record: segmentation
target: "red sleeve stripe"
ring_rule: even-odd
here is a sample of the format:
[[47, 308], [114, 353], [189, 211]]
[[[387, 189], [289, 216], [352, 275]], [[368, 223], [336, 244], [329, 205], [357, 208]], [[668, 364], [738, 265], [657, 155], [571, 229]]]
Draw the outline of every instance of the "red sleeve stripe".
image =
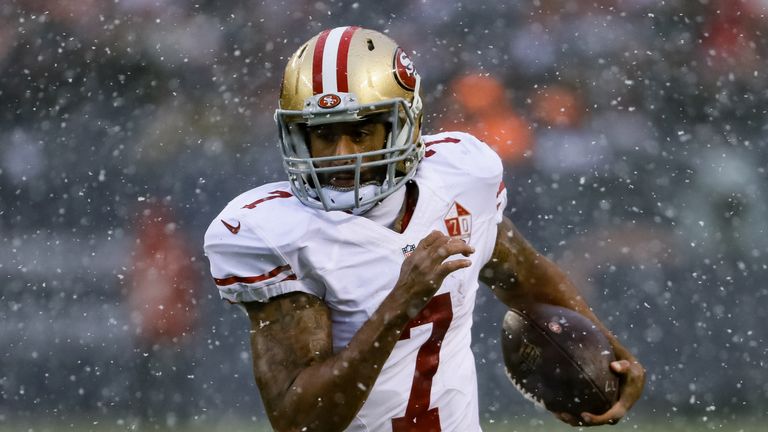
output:
[[282, 274], [287, 273], [287, 276], [281, 280], [296, 280], [296, 276], [293, 272], [290, 265], [286, 265], [280, 266], [264, 274], [256, 276], [250, 276], [244, 277], [238, 276], [234, 276], [226, 278], [213, 278], [217, 286], [228, 286], [237, 283], [251, 284], [266, 281]]
[[496, 196], [499, 197], [499, 196], [506, 188], [506, 187], [503, 180], [502, 180], [499, 185]]

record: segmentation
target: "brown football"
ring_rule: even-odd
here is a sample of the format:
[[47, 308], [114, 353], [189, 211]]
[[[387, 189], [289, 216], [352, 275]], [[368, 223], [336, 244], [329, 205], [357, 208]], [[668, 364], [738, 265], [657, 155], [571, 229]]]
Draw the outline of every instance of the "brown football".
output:
[[619, 378], [610, 369], [610, 362], [615, 361], [615, 354], [606, 336], [587, 318], [573, 310], [547, 304], [535, 303], [507, 312], [503, 321], [501, 345], [507, 374], [512, 382], [524, 396], [553, 412], [564, 412], [578, 417], [583, 412], [602, 414], [614, 404], [618, 396]]

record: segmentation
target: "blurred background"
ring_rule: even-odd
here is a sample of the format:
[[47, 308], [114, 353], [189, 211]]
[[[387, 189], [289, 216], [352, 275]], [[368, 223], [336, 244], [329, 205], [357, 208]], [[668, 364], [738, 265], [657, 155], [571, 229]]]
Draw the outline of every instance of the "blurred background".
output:
[[[510, 217], [539, 249], [565, 267], [601, 318], [649, 369], [646, 392], [622, 427], [634, 430], [671, 430], [683, 421], [693, 430], [755, 430], [768, 415], [768, 172], [767, 1], [763, 0], [537, 0], [528, 2], [408, 0], [372, 1], [280, 0], [1, 0], [0, 11], [0, 430], [187, 430], [225, 425], [264, 426], [265, 417], [251, 374], [247, 318], [237, 309], [218, 299], [201, 249], [206, 226], [231, 197], [260, 184], [284, 179], [273, 116], [285, 59], [304, 41], [326, 28], [354, 24], [385, 31], [409, 52], [423, 78], [426, 131], [467, 130], [489, 143], [505, 159]], [[503, 308], [483, 290], [475, 313], [474, 344], [479, 373], [481, 417], [490, 430], [552, 430], [558, 422], [523, 399], [504, 377], [498, 344]]]

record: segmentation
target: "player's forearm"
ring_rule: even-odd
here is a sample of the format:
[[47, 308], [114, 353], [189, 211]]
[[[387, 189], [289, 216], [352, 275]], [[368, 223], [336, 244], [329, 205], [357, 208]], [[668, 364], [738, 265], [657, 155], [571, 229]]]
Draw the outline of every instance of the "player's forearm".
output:
[[537, 265], [532, 269], [529, 277], [522, 280], [520, 288], [529, 294], [530, 301], [552, 304], [572, 309], [589, 318], [609, 339], [619, 359], [635, 359], [632, 355], [617, 339], [593, 312], [576, 286], [564, 272], [555, 263], [540, 255], [537, 259]]
[[579, 292], [560, 269], [543, 256], [536, 254], [528, 254], [524, 258], [518, 255], [513, 258], [519, 262], [517, 267], [507, 262], [502, 262], [490, 264], [483, 270], [485, 276], [480, 279], [492, 288], [499, 299], [509, 307], [517, 307], [528, 302], [536, 302], [547, 303], [562, 306], [582, 312], [588, 309]]
[[303, 369], [297, 376], [281, 399], [281, 403], [270, 416], [276, 430], [307, 430], [328, 431], [341, 430], [349, 425], [365, 401], [409, 318], [405, 310], [405, 303], [394, 290], [355, 335], [346, 348], [330, 356]]
[[566, 307], [582, 312], [591, 313], [575, 287], [560, 268], [536, 250], [522, 235], [507, 217], [498, 226], [497, 237], [492, 258], [481, 271], [480, 276], [481, 280], [492, 288], [501, 301], [511, 307], [530, 301], [549, 303]]
[[539, 302], [561, 306], [577, 311], [592, 320], [609, 338], [620, 358], [631, 358], [631, 354], [621, 345], [596, 316], [589, 307], [582, 295], [566, 274], [554, 263], [534, 249], [517, 230], [509, 219], [505, 218], [498, 228], [497, 238], [492, 259], [481, 271], [481, 280], [491, 288], [499, 299], [509, 307], [519, 307], [528, 302]]

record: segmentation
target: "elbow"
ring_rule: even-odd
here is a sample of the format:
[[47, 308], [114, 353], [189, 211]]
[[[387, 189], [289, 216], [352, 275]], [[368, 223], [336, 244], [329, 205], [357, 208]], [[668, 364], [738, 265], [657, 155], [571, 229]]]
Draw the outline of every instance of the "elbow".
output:
[[320, 430], [315, 426], [314, 428], [312, 423], [303, 416], [296, 413], [290, 414], [280, 411], [267, 412], [271, 426], [275, 432], [298, 432], [302, 431]]
[[284, 406], [279, 409], [271, 410], [267, 413], [273, 429], [277, 432], [299, 432], [322, 431], [341, 431], [348, 427], [355, 415], [349, 416], [343, 415], [330, 404], [324, 403], [323, 398], [318, 398], [312, 406], [301, 407], [293, 406]]

